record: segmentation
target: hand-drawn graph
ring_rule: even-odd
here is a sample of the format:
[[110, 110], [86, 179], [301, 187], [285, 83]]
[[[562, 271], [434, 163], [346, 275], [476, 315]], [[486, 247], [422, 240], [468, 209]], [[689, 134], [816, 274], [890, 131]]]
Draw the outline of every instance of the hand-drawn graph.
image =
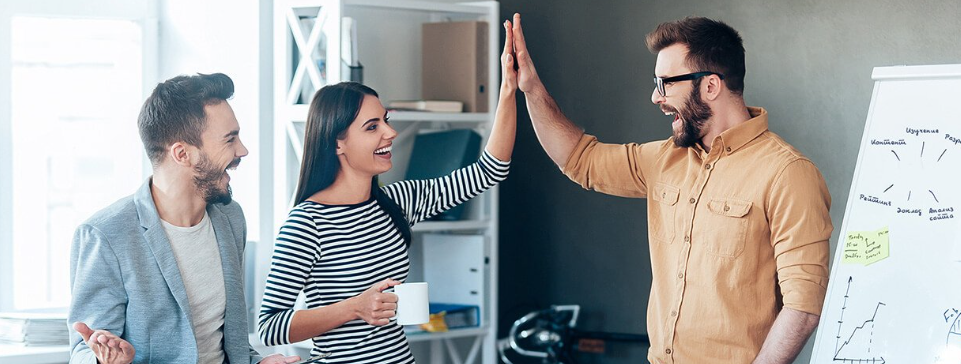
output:
[[836, 347], [834, 353], [833, 361], [845, 364], [881, 364], [885, 363], [885, 359], [876, 352], [872, 352], [872, 346], [874, 338], [875, 321], [882, 306], [887, 306], [882, 302], [878, 302], [873, 314], [870, 318], [862, 322], [852, 330], [843, 332], [847, 335], [841, 335], [844, 328], [844, 314], [846, 309], [853, 277], [849, 277], [847, 289], [845, 294], [840, 316], [838, 323], [838, 330], [836, 338]]

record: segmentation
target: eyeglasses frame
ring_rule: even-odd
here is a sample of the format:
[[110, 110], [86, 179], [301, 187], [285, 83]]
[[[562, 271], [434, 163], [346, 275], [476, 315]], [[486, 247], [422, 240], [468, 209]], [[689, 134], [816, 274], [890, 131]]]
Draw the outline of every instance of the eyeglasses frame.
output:
[[699, 79], [699, 78], [711, 75], [717, 75], [722, 80], [724, 79], [724, 75], [716, 72], [704, 71], [697, 72], [679, 75], [670, 77], [662, 78], [655, 75], [654, 80], [657, 92], [662, 97], [666, 97], [665, 85], [676, 82]]

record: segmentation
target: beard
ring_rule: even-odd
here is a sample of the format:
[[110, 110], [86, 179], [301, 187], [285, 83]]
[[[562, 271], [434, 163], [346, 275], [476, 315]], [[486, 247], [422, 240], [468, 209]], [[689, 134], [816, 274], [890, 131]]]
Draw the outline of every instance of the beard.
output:
[[[206, 153], [201, 152], [200, 157], [200, 161], [195, 168], [196, 175], [194, 177], [194, 182], [196, 187], [201, 193], [205, 201], [209, 204], [215, 203], [224, 204], [229, 204], [232, 200], [232, 191], [229, 184], [224, 188], [219, 188], [219, 183], [227, 173], [226, 170], [218, 168], [209, 158]], [[229, 164], [227, 168], [235, 168], [240, 162], [240, 158], [236, 158]]]
[[681, 120], [681, 131], [674, 131], [674, 145], [685, 148], [694, 146], [704, 134], [705, 125], [707, 120], [714, 115], [709, 106], [701, 99], [699, 90], [700, 80], [695, 80], [694, 84], [687, 101], [682, 109], [676, 109], [669, 106], [661, 107], [667, 111], [674, 111]]

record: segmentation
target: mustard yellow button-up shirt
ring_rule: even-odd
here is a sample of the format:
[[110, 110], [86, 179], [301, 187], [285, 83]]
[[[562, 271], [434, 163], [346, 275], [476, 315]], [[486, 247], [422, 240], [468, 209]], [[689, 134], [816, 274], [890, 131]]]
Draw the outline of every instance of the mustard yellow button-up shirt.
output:
[[823, 178], [815, 165], [798, 151], [768, 129], [767, 112], [761, 108], [749, 108], [751, 119], [722, 133], [712, 141], [709, 154], [699, 146], [684, 148], [675, 146], [672, 139], [641, 144], [602, 144], [589, 134], [582, 137], [563, 169], [564, 174], [585, 188], [617, 196], [648, 198], [649, 240], [653, 278], [647, 321], [651, 347], [647, 358], [653, 363], [750, 363], [757, 355], [781, 307], [820, 315], [828, 279], [829, 238], [833, 229], [829, 214], [830, 196]]

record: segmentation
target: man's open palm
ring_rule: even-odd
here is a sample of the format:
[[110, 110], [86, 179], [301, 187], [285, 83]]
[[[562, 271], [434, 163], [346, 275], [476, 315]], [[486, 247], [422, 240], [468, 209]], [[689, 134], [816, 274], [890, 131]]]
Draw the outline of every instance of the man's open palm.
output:
[[532, 60], [528, 51], [525, 38], [522, 30], [520, 14], [514, 13], [512, 34], [513, 42], [513, 48], [517, 61], [517, 76], [518, 88], [523, 92], [529, 92], [540, 82], [533, 64]]
[[100, 364], [128, 364], [132, 362], [135, 356], [135, 350], [131, 344], [110, 332], [105, 330], [93, 330], [82, 322], [77, 322], [72, 326], [82, 337], [85, 343], [95, 354]]

